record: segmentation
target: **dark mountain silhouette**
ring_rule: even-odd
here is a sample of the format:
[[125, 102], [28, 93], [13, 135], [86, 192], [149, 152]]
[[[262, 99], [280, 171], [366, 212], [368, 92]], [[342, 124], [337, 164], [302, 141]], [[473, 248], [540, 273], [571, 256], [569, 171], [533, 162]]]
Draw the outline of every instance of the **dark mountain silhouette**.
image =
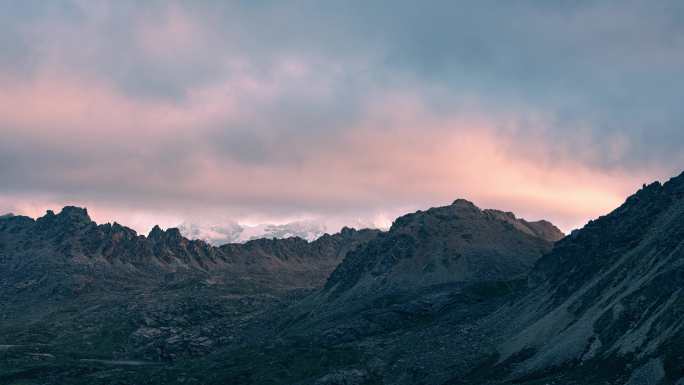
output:
[[550, 251], [554, 241], [563, 237], [562, 232], [548, 222], [538, 222], [530, 223], [517, 218], [513, 214], [492, 210], [482, 210], [466, 200], [457, 200], [452, 205], [398, 217], [387, 234], [381, 235], [364, 247], [350, 254], [332, 274], [325, 287], [325, 292], [330, 292], [338, 295], [345, 291], [357, 291], [378, 293], [388, 291], [414, 290], [429, 286], [459, 282], [504, 281], [524, 277], [538, 259], [546, 252]]
[[[76, 271], [87, 274], [115, 277], [113, 285], [117, 285], [116, 276], [127, 275], [133, 279], [144, 277], [144, 281], [159, 279], [168, 280], [175, 276], [203, 276], [229, 284], [239, 285], [243, 278], [266, 289], [312, 288], [322, 285], [326, 278], [349, 250], [375, 237], [380, 231], [345, 229], [335, 235], [325, 235], [316, 241], [308, 242], [300, 238], [274, 239], [260, 239], [241, 244], [231, 244], [215, 247], [203, 241], [185, 239], [175, 227], [165, 231], [155, 226], [147, 236], [138, 235], [134, 230], [115, 223], [98, 225], [89, 218], [86, 209], [67, 206], [57, 215], [51, 211], [36, 220], [20, 216], [11, 216], [0, 219], [1, 254], [6, 268], [13, 270], [3, 278], [15, 280], [22, 275], [37, 277], [43, 274], [69, 274]], [[51, 270], [38, 270], [49, 266]]]
[[8, 216], [0, 219], [0, 371], [0, 384], [23, 383], [36, 380], [40, 383], [112, 383], [108, 380], [80, 376], [87, 367], [113, 365], [115, 369], [130, 362], [173, 362], [204, 355], [221, 346], [239, 343], [249, 338], [240, 331], [251, 318], [269, 308], [283, 306], [321, 285], [347, 252], [377, 236], [378, 230], [355, 230], [346, 228], [336, 234], [323, 236], [311, 243], [298, 238], [256, 240], [245, 243], [213, 247], [204, 242], [183, 238], [177, 229], [162, 230], [156, 226], [147, 237], [117, 223], [98, 225], [90, 219], [85, 208], [66, 207], [58, 214], [51, 212], [35, 220], [22, 216]]
[[610, 214], [593, 221], [556, 244], [554, 251], [541, 259], [531, 274], [531, 292], [506, 310], [516, 315], [509, 326], [510, 338], [501, 343], [498, 367], [506, 367], [506, 378], [526, 378], [543, 375], [550, 381], [573, 378], [586, 383], [661, 384], [681, 383], [684, 376], [684, 298], [681, 294], [684, 287], [684, 174], [662, 185], [656, 182], [643, 188]]
[[177, 230], [155, 228], [146, 238], [120, 225], [95, 225], [84, 210], [71, 207], [35, 220], [17, 215], [0, 218], [0, 383], [83, 384], [449, 384], [486, 384], [681, 385], [684, 381], [684, 300], [684, 174], [665, 183], [645, 186], [617, 209], [565, 237], [550, 222], [527, 222], [506, 211], [482, 210], [465, 200], [398, 218], [388, 232], [345, 230], [310, 243], [300, 239], [262, 240], [216, 247], [183, 238]]
[[361, 363], [350, 372], [329, 372], [331, 381], [353, 381], [357, 377], [398, 384], [437, 383], [449, 380], [455, 372], [468, 372], [494, 348], [494, 340], [479, 328], [479, 322], [504, 304], [510, 296], [524, 289], [527, 275], [534, 265], [563, 235], [556, 227], [547, 222], [527, 222], [510, 213], [493, 210], [482, 210], [466, 200], [457, 200], [451, 205], [405, 215], [395, 221], [390, 230], [350, 253], [331, 275], [324, 288], [289, 308], [285, 317], [284, 335], [291, 339], [283, 348], [305, 340], [329, 348], [356, 347], [361, 355], [374, 358], [373, 366]]

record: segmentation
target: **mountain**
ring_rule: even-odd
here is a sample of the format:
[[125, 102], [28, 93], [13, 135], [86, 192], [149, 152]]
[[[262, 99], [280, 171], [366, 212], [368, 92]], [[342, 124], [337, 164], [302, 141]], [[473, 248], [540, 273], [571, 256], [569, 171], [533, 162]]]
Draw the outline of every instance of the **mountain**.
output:
[[[291, 324], [282, 327], [292, 340], [279, 346], [284, 352], [301, 341], [330, 350], [347, 348], [359, 357], [324, 369], [304, 383], [381, 383], [404, 384], [483, 384], [684, 385], [684, 296], [684, 173], [664, 184], [656, 183], [646, 185], [615, 210], [556, 242], [552, 250], [536, 260], [522, 280], [517, 280], [519, 269], [505, 269], [501, 275], [496, 262], [487, 269], [448, 270], [445, 266], [424, 269], [437, 259], [464, 249], [462, 244], [446, 242], [448, 254], [438, 247], [461, 231], [440, 231], [438, 212], [460, 218], [482, 218], [478, 211], [462, 202], [452, 209], [437, 208], [432, 215], [417, 213], [397, 221], [390, 231], [348, 255], [331, 276], [323, 290], [293, 306]], [[496, 247], [508, 230], [486, 226], [478, 219], [476, 240], [488, 250]], [[554, 234], [547, 231], [526, 226], [534, 234]], [[480, 211], [501, 218], [502, 212]], [[450, 282], [438, 269], [449, 271]]]
[[[130, 376], [147, 375], [143, 373], [116, 372], [121, 368], [136, 367], [153, 368], [163, 362], [173, 363], [200, 357], [224, 346], [240, 346], [260, 341], [259, 335], [249, 336], [243, 330], [253, 323], [260, 323], [258, 315], [270, 309], [284, 306], [323, 284], [328, 275], [349, 251], [377, 236], [378, 231], [349, 229], [308, 242], [300, 238], [264, 239], [215, 247], [203, 241], [185, 239], [178, 229], [163, 230], [156, 226], [146, 237], [116, 223], [99, 225], [91, 220], [85, 208], [65, 207], [58, 215], [51, 211], [36, 220], [21, 215], [0, 218], [0, 369], [0, 384], [48, 384], [82, 383], [86, 384], [151, 383], [147, 380], [131, 380]], [[108, 378], [110, 369], [123, 380]]]
[[[554, 242], [563, 237], [563, 233], [547, 221], [527, 222], [511, 213], [494, 210], [482, 210], [470, 202], [460, 199], [447, 206], [420, 211], [397, 218], [389, 230], [349, 254], [333, 272], [323, 288], [289, 307], [275, 318], [279, 320], [274, 327], [282, 343], [271, 349], [278, 351], [267, 359], [275, 361], [286, 360], [292, 349], [303, 345], [320, 349], [321, 360], [336, 361], [335, 352], [346, 351], [351, 355], [344, 364], [320, 367], [301, 383], [333, 384], [345, 383], [439, 384], [450, 380], [455, 373], [472, 371], [490, 356], [496, 345], [486, 329], [480, 323], [525, 289], [528, 274], [538, 260], [552, 249]], [[253, 383], [268, 382], [269, 376], [262, 374], [254, 379]], [[269, 373], [268, 368], [260, 367], [256, 372]]]
[[49, 210], [46, 215], [36, 220], [20, 216], [11, 216], [0, 218], [0, 254], [4, 257], [5, 267], [16, 268], [13, 262], [22, 265], [34, 263], [42, 266], [47, 264], [69, 269], [98, 271], [98, 273], [151, 275], [186, 274], [197, 274], [211, 276], [219, 280], [250, 280], [273, 286], [280, 282], [288, 283], [295, 287], [314, 287], [322, 284], [329, 273], [341, 260], [349, 249], [374, 237], [378, 232], [374, 230], [355, 230], [346, 228], [334, 235], [326, 235], [313, 242], [308, 242], [300, 238], [290, 238], [275, 240], [258, 239], [241, 244], [227, 244], [220, 247], [214, 247], [201, 240], [187, 240], [177, 228], [171, 228], [165, 231], [155, 226], [147, 236], [138, 235], [134, 230], [115, 223], [98, 225], [90, 219], [86, 209], [67, 206], [58, 215]]
[[203, 225], [185, 222], [177, 226], [177, 227], [183, 236], [189, 239], [195, 239], [202, 240], [212, 245], [217, 246], [229, 243], [237, 243], [241, 241], [240, 236], [244, 229], [241, 225], [236, 222], [230, 222], [220, 225]]
[[298, 221], [280, 225], [272, 224], [262, 224], [254, 226], [245, 226], [240, 237], [240, 241], [247, 241], [262, 238], [279, 238], [298, 237], [309, 241], [313, 241], [317, 239], [321, 236], [326, 233], [326, 228], [324, 224], [313, 221]]
[[178, 230], [155, 229], [145, 238], [120, 225], [94, 225], [83, 209], [68, 208], [35, 220], [17, 215], [0, 221], [0, 383], [91, 384], [151, 384], [174, 383], [215, 384], [370, 384], [684, 385], [684, 206], [684, 174], [665, 182], [646, 185], [620, 207], [566, 236], [547, 221], [529, 222], [507, 212], [480, 209], [467, 200], [399, 217], [387, 232], [344, 230], [309, 243], [299, 238], [260, 240], [217, 247], [183, 238]]
[[178, 228], [182, 235], [190, 239], [201, 239], [212, 245], [218, 246], [229, 243], [243, 243], [252, 240], [264, 238], [270, 239], [274, 238], [278, 239], [296, 237], [304, 239], [308, 241], [314, 241], [326, 233], [326, 228], [324, 224], [313, 221], [297, 221], [284, 224], [261, 224], [252, 226], [244, 225], [235, 222], [231, 222], [221, 225], [204, 225], [192, 223], [184, 223], [178, 226]]
[[[505, 241], [515, 234], [546, 236], [556, 233], [542, 223], [522, 227], [524, 220], [501, 227], [498, 222], [512, 217], [505, 213], [478, 209], [462, 201], [451, 206], [411, 214], [397, 220], [389, 231], [349, 254], [331, 276], [324, 288], [278, 313], [273, 343], [263, 345], [261, 351], [269, 365], [257, 365], [246, 383], [268, 382], [277, 376], [271, 367], [289, 363], [293, 354], [305, 348], [317, 352], [314, 357], [299, 356], [297, 369], [289, 370], [286, 382], [306, 384], [442, 384], [677, 385], [684, 384], [684, 296], [684, 173], [664, 184], [654, 183], [643, 187], [616, 210], [595, 220], [536, 255], [520, 254], [521, 264], [500, 263], [502, 256], [495, 245], [503, 243], [506, 250], [525, 243]], [[448, 267], [437, 263], [456, 253], [479, 256], [467, 261], [489, 269]], [[471, 245], [455, 240], [475, 230]], [[238, 373], [242, 363], [223, 369], [227, 376]]]
[[491, 281], [505, 281], [524, 277], [538, 259], [552, 248], [553, 243], [564, 236], [562, 232], [550, 223], [542, 221], [532, 223], [516, 218], [514, 214], [493, 210], [482, 210], [467, 200], [456, 200], [452, 205], [406, 215], [396, 219], [389, 231], [371, 242], [365, 247], [350, 254], [332, 274], [326, 284], [324, 292], [337, 293], [354, 291], [379, 293], [389, 291], [414, 290], [429, 286], [442, 284]]
[[[164, 383], [215, 383], [324, 382], [387, 378], [396, 383], [407, 383], [405, 364], [393, 373], [390, 355], [403, 355], [407, 344], [419, 337], [425, 343], [438, 341], [459, 329], [452, 325], [470, 325], [499, 306], [511, 291], [516, 291], [529, 268], [563, 234], [547, 222], [526, 222], [509, 213], [480, 209], [462, 199], [449, 206], [398, 217], [389, 232], [349, 229], [308, 242], [300, 238], [262, 239], [216, 247], [200, 240], [187, 240], [178, 229], [153, 228], [146, 237], [118, 224], [96, 225], [82, 208], [66, 207], [58, 214], [51, 212], [38, 219], [16, 216], [0, 219], [0, 332], [4, 361], [0, 365], [0, 382], [5, 383]], [[449, 378], [448, 359], [464, 352], [453, 350], [437, 361], [437, 378]], [[374, 356], [377, 368], [353, 367]], [[408, 342], [396, 343], [397, 335]]]
[[508, 338], [500, 344], [496, 368], [501, 370], [501, 380], [513, 380], [519, 383], [533, 383], [533, 378], [547, 382], [597, 384], [610, 383], [629, 384], [684, 384], [684, 295], [684, 173], [664, 184], [654, 183], [644, 187], [613, 212], [594, 221], [557, 243], [553, 252], [543, 257], [537, 264], [531, 274], [532, 291], [505, 311], [514, 315], [509, 321]]

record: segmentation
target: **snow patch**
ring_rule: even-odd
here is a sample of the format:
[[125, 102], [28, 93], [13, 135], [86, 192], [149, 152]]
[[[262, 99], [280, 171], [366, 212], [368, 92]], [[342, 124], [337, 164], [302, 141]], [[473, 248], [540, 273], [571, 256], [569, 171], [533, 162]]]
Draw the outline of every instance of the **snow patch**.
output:
[[314, 221], [299, 221], [282, 224], [269, 224], [245, 225], [229, 221], [221, 225], [208, 225], [193, 223], [184, 223], [177, 226], [183, 236], [190, 239], [201, 239], [212, 245], [218, 246], [229, 243], [243, 243], [252, 240], [262, 238], [280, 238], [299, 237], [309, 241], [313, 241], [326, 233], [326, 226], [322, 223]]

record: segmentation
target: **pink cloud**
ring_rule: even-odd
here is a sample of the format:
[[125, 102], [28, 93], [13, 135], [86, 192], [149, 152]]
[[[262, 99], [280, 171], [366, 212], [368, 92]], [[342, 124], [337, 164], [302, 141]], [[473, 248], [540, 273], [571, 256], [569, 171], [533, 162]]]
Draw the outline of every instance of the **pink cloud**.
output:
[[19, 127], [48, 133], [58, 129], [63, 133], [76, 132], [107, 132], [120, 129], [122, 133], [131, 132], [157, 134], [165, 131], [182, 130], [230, 117], [233, 102], [227, 94], [221, 100], [211, 99], [222, 106], [222, 110], [208, 108], [204, 100], [207, 96], [200, 93], [197, 97], [186, 104], [175, 104], [171, 102], [133, 100], [103, 83], [99, 83], [90, 79], [70, 79], [55, 75], [38, 76], [34, 81], [27, 83], [2, 82], [3, 86], [0, 90], [0, 120], [7, 127]]
[[[360, 122], [323, 136], [302, 136], [286, 144], [302, 158], [298, 162], [282, 164], [277, 161], [251, 164], [216, 155], [211, 149], [211, 135], [219, 124], [240, 124], [258, 116], [261, 106], [287, 97], [286, 76], [279, 81], [265, 80], [244, 73], [217, 85], [190, 91], [188, 99], [182, 103], [133, 99], [104, 84], [80, 79], [43, 76], [30, 83], [9, 84], [0, 89], [0, 123], [4, 134], [71, 149], [74, 142], [90, 147], [93, 152], [119, 149], [121, 156], [116, 161], [96, 162], [87, 159], [78, 167], [59, 170], [51, 178], [94, 192], [99, 198], [84, 198], [80, 200], [92, 205], [99, 218], [116, 217], [115, 208], [129, 211], [124, 217], [143, 226], [151, 223], [156, 209], [160, 218], [181, 218], [189, 212], [223, 210], [236, 219], [255, 213], [292, 216], [296, 210], [314, 215], [337, 215], [351, 219], [366, 209], [368, 218], [398, 215], [406, 211], [449, 202], [461, 196], [483, 206], [512, 210], [529, 218], [548, 218], [567, 230], [616, 207], [632, 191], [658, 174], [657, 170], [608, 170], [595, 168], [580, 159], [538, 150], [551, 148], [542, 135], [522, 140], [516, 135], [517, 116], [465, 111], [448, 114], [431, 112], [418, 95], [408, 92], [391, 93], [379, 92], [371, 97]], [[185, 159], [165, 163], [154, 158], [164, 152], [169, 140], [186, 148]], [[15, 205], [20, 212], [36, 215], [36, 207], [44, 208], [47, 204], [34, 204], [30, 197]], [[141, 203], [132, 208], [121, 203], [132, 196]], [[301, 77], [305, 67], [287, 70]], [[546, 124], [543, 118], [528, 124]], [[52, 202], [67, 201], [54, 195]], [[624, 144], [617, 143], [614, 151], [620, 151]], [[271, 123], [279, 125], [278, 116], [274, 116]]]

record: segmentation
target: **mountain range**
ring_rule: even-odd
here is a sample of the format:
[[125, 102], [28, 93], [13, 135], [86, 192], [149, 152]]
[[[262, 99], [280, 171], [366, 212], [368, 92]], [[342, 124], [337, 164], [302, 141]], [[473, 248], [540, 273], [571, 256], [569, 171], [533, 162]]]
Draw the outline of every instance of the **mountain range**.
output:
[[646, 185], [618, 208], [566, 236], [548, 221], [530, 222], [504, 211], [481, 209], [466, 200], [398, 217], [388, 231], [348, 229], [310, 241], [301, 238], [261, 239], [218, 246], [184, 237], [179, 229], [153, 229], [146, 237], [118, 224], [95, 224], [83, 208], [69, 207], [36, 219], [12, 215], [0, 216], [0, 384], [487, 384], [684, 385], [684, 174], [665, 182]]
[[182, 235], [189, 239], [200, 239], [212, 245], [217, 246], [229, 243], [243, 243], [249, 241], [263, 238], [270, 239], [275, 238], [279, 239], [297, 237], [309, 241], [313, 241], [324, 235], [327, 231], [325, 224], [313, 220], [309, 221], [298, 221], [281, 224], [269, 224], [245, 225], [232, 221], [228, 221], [220, 225], [208, 225], [196, 223], [185, 222], [177, 226]]

